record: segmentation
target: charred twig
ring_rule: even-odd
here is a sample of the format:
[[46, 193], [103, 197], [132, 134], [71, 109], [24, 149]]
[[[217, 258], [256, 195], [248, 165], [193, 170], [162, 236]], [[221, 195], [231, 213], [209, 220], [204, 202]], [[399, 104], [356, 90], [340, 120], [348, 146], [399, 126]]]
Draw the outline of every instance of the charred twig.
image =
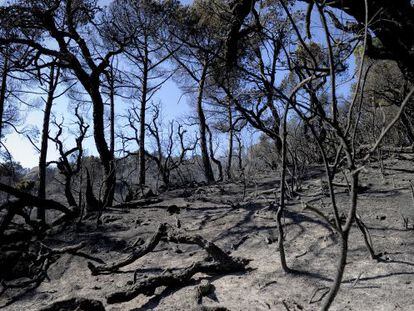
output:
[[363, 272], [360, 272], [357, 277], [353, 283], [351, 287], [353, 287], [351, 288], [355, 287], [358, 282], [363, 274]]
[[[317, 287], [313, 292], [309, 300], [309, 304], [312, 304], [320, 301], [324, 298], [323, 297], [327, 295], [329, 291], [329, 288], [327, 287]], [[319, 298], [315, 300], [314, 299], [318, 292], [320, 292], [323, 291]]]
[[357, 225], [363, 236], [366, 247], [370, 253], [371, 259], [375, 259], [378, 257], [375, 253], [372, 245], [373, 245], [372, 241], [371, 236], [367, 227], [364, 223], [361, 218], [358, 214], [356, 214], [355, 219]]

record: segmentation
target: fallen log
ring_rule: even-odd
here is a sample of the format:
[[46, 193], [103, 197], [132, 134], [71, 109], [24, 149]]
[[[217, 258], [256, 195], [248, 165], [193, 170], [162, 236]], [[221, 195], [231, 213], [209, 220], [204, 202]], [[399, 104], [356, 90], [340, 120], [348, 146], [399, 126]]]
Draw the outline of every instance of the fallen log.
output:
[[117, 292], [110, 294], [107, 298], [107, 303], [110, 304], [125, 302], [133, 299], [140, 294], [144, 294], [148, 296], [153, 295], [157, 287], [164, 286], [178, 286], [176, 285], [187, 283], [191, 278], [194, 274], [198, 273], [202, 266], [202, 263], [195, 263], [189, 267], [176, 272], [169, 273], [160, 275], [146, 279], [132, 286], [126, 290]]
[[178, 286], [182, 286], [189, 282], [194, 275], [198, 273], [213, 274], [224, 274], [244, 271], [246, 266], [237, 264], [230, 266], [222, 263], [201, 261], [203, 262], [197, 262], [186, 268], [175, 272], [171, 272], [145, 279], [133, 285], [126, 290], [113, 293], [107, 296], [107, 303], [111, 304], [124, 302], [132, 300], [140, 294], [144, 294], [148, 296], [153, 295], [156, 289], [161, 286], [173, 287]]

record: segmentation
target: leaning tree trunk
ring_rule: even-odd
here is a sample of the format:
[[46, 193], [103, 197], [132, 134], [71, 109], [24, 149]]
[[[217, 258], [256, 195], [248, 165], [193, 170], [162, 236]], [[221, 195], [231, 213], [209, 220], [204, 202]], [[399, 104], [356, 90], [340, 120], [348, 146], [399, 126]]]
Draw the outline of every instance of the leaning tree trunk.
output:
[[[40, 153], [39, 160], [39, 178], [38, 197], [42, 199], [46, 199], [46, 177], [47, 163], [46, 165], [47, 156], [49, 133], [49, 127], [51, 111], [54, 99], [54, 92], [55, 92], [59, 77], [58, 73], [55, 74], [55, 65], [51, 65], [50, 69], [49, 78], [49, 82], [47, 98], [45, 102], [45, 108], [44, 113], [42, 133]], [[37, 218], [43, 222], [45, 222], [45, 210], [42, 206], [37, 209]]]
[[199, 121], [200, 143], [204, 173], [207, 182], [211, 183], [215, 181], [213, 172], [208, 152], [207, 137], [206, 138], [207, 127], [206, 120], [202, 104], [203, 98], [204, 87], [207, 74], [207, 64], [204, 64], [202, 74], [199, 83], [197, 103], [197, 112]]
[[104, 169], [104, 185], [103, 206], [101, 207], [111, 206], [113, 202], [114, 196], [116, 176], [115, 171], [114, 157], [111, 153], [105, 138], [104, 113], [104, 105], [99, 88], [99, 81], [95, 81], [91, 80], [89, 84], [89, 90], [93, 105], [93, 123], [95, 144], [100, 157], [100, 159]]

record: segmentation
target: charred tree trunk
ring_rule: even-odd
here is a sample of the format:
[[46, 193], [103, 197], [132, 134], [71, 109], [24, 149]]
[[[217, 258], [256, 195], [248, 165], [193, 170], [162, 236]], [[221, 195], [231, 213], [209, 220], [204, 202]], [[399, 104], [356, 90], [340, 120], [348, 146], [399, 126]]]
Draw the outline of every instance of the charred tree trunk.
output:
[[218, 176], [218, 181], [222, 181], [223, 179], [223, 168], [220, 160], [215, 158], [213, 147], [213, 137], [209, 127], [207, 125], [207, 129], [209, 136], [209, 145], [210, 157], [213, 162], [217, 165], [219, 177]]
[[228, 141], [228, 155], [226, 171], [226, 175], [228, 180], [232, 180], [232, 175], [231, 171], [232, 167], [233, 151], [233, 137], [234, 133], [233, 124], [233, 118], [230, 99], [229, 98], [228, 105], [228, 120], [229, 124]]
[[199, 83], [198, 91], [197, 106], [197, 111], [199, 124], [200, 140], [200, 145], [203, 165], [204, 173], [207, 182], [211, 183], [215, 181], [213, 171], [212, 169], [208, 152], [207, 137], [206, 138], [207, 127], [206, 120], [202, 104], [203, 100], [203, 96], [204, 88], [205, 83], [207, 74], [207, 69], [208, 65], [204, 63], [203, 69]]
[[115, 90], [115, 86], [114, 75], [112, 65], [108, 74], [109, 91], [110, 109], [110, 150], [112, 157], [114, 157], [115, 147]]
[[[59, 69], [55, 74], [55, 64], [52, 64], [50, 68], [49, 79], [48, 91], [47, 98], [45, 102], [45, 108], [44, 113], [42, 133], [40, 153], [39, 160], [39, 178], [38, 197], [42, 199], [46, 199], [46, 179], [47, 163], [46, 165], [48, 146], [49, 132], [49, 128], [51, 111], [54, 99], [54, 92], [55, 92], [59, 77]], [[45, 211], [43, 207], [39, 207], [37, 211], [37, 218], [43, 222], [45, 222]]]
[[145, 53], [143, 65], [142, 91], [141, 99], [140, 114], [140, 131], [139, 136], [140, 134], [139, 149], [139, 163], [140, 167], [139, 174], [139, 183], [142, 187], [146, 182], [146, 165], [145, 160], [146, 162], [145, 149], [145, 133], [146, 111], [147, 98], [148, 86], [148, 54], [146, 48], [144, 52]]
[[238, 169], [240, 173], [241, 175], [243, 171], [243, 145], [241, 139], [238, 135], [233, 136], [235, 137], [238, 145], [237, 159]]
[[104, 113], [104, 104], [99, 89], [99, 78], [97, 78], [98, 81], [91, 80], [90, 85], [90, 94], [93, 104], [93, 123], [95, 144], [101, 160], [104, 170], [104, 194], [103, 199], [104, 205], [101, 207], [111, 206], [113, 202], [116, 178], [115, 171], [114, 158], [109, 148], [105, 138]]
[[87, 175], [86, 186], [85, 196], [86, 202], [87, 211], [89, 212], [98, 211], [102, 209], [101, 205], [102, 205], [100, 201], [96, 198], [93, 192], [93, 188], [89, 172], [90, 171], [86, 170]]
[[115, 93], [114, 86], [115, 88], [114, 82], [115, 84], [114, 78], [113, 67], [110, 68], [109, 81], [110, 117], [110, 143], [109, 150], [111, 159], [110, 164], [110, 169], [109, 173], [105, 177], [107, 178], [103, 202], [104, 202], [103, 207], [110, 206], [113, 204], [114, 195], [115, 191], [116, 175], [115, 166]]
[[80, 209], [80, 205], [78, 206], [72, 192], [72, 187], [71, 189], [72, 181], [72, 176], [68, 175], [69, 176], [65, 176], [65, 195], [69, 206], [76, 206]]
[[331, 286], [330, 290], [321, 307], [321, 310], [325, 311], [329, 310], [329, 309], [337, 294], [339, 290], [342, 280], [346, 265], [347, 256], [348, 252], [348, 242], [350, 230], [354, 221], [355, 221], [357, 204], [358, 178], [358, 173], [354, 173], [352, 176], [351, 185], [350, 204], [350, 208], [349, 213], [347, 217], [346, 223], [343, 230], [340, 234], [340, 247], [339, 260], [337, 264], [337, 269], [333, 284]]
[[280, 184], [280, 198], [279, 207], [276, 216], [277, 223], [279, 235], [278, 242], [278, 246], [280, 255], [280, 259], [282, 268], [285, 272], [291, 272], [291, 269], [287, 266], [285, 253], [284, 242], [284, 232], [282, 223], [281, 218], [284, 212], [285, 208], [286, 186], [286, 181], [287, 159], [287, 117], [289, 105], [286, 103], [283, 121], [283, 130], [281, 142], [281, 152], [282, 162]]
[[7, 86], [8, 66], [8, 61], [7, 56], [5, 56], [4, 63], [2, 70], [1, 84], [0, 95], [0, 141], [2, 137], [3, 120], [4, 108], [6, 97]]
[[163, 168], [163, 169], [160, 170], [161, 175], [162, 179], [163, 182], [166, 187], [168, 188], [170, 184], [170, 175], [168, 171], [167, 173], [167, 170]]

